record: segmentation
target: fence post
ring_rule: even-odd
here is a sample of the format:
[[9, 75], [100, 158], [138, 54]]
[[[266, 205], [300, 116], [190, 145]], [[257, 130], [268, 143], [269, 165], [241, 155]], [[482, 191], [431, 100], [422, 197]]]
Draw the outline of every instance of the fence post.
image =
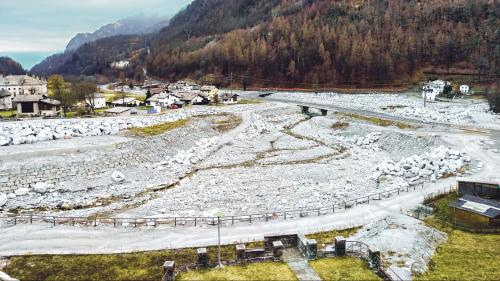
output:
[[116, 227], [116, 218], [113, 218], [113, 227]]
[[134, 219], [134, 227], [137, 227], [137, 219]]
[[317, 211], [318, 215], [319, 217], [320, 215], [320, 209], [319, 207]]
[[288, 219], [287, 218], [287, 213], [288, 212], [284, 211], [284, 220]]
[[97, 225], [97, 215], [94, 219], [94, 227], [98, 226]]
[[196, 228], [197, 224], [197, 217], [195, 217], [194, 220], [194, 225]]
[[249, 222], [252, 223], [252, 215], [250, 215], [249, 218]]
[[55, 228], [56, 224], [56, 218], [54, 215], [53, 220], [53, 225]]
[[154, 218], [154, 227], [157, 227], [157, 220], [158, 219]]
[[15, 216], [14, 219], [14, 225], [17, 225], [17, 216]]
[[30, 214], [30, 224], [34, 223], [33, 222], [33, 216], [34, 215]]
[[268, 220], [268, 214], [267, 213], [265, 214], [266, 218], [266, 222], [268, 222], [269, 218]]
[[370, 203], [370, 196], [367, 196], [368, 204]]
[[71, 216], [71, 222], [73, 227], [75, 225], [74, 220], [73, 216], [72, 218]]
[[174, 220], [174, 226], [177, 226], [177, 217], [175, 217]]
[[400, 189], [398, 187], [398, 195], [400, 195]]
[[234, 216], [231, 216], [231, 221], [232, 223], [230, 224], [234, 225]]
[[347, 209], [347, 204], [345, 200], [344, 203], [344, 209]]
[[335, 205], [333, 203], [332, 210], [334, 214], [335, 212]]

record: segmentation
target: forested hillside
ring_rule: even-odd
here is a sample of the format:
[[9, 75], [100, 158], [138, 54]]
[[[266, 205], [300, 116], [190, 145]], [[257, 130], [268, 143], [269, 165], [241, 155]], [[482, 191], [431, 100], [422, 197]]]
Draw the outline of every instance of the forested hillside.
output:
[[23, 68], [21, 64], [8, 57], [0, 57], [0, 75], [20, 75], [25, 74], [25, 70]]
[[376, 0], [371, 1], [291, 0], [272, 1], [250, 0], [197, 0], [172, 20], [170, 25], [159, 34], [154, 42], [147, 62], [149, 72], [161, 77], [173, 80], [187, 76], [199, 78], [207, 74], [215, 74], [226, 78], [231, 73], [236, 77], [252, 77], [254, 82], [273, 84], [272, 80], [313, 87], [323, 85], [380, 85], [413, 80], [424, 69], [480, 75], [485, 79], [500, 74], [500, 8], [497, 2], [489, 0], [458, 0], [454, 1], [432, 0], [426, 1], [404, 0], [398, 1]]
[[[110, 67], [110, 62], [128, 59], [141, 62], [145, 60], [147, 54], [146, 49], [148, 42], [147, 36], [129, 35], [122, 35], [98, 40], [93, 42], [87, 43], [76, 50], [54, 55], [47, 58], [39, 64], [33, 67], [31, 71], [38, 74], [47, 75], [55, 74], [74, 75], [93, 75], [98, 74], [110, 77], [114, 77], [115, 73]], [[135, 72], [135, 67], [129, 68], [129, 76], [133, 76]], [[142, 67], [138, 66], [137, 73], [142, 73]]]

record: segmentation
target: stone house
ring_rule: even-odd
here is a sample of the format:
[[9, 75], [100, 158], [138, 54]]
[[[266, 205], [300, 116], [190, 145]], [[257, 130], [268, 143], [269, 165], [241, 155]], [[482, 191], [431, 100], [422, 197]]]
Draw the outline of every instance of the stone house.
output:
[[13, 102], [16, 104], [17, 110], [18, 115], [39, 116], [59, 116], [61, 112], [61, 102], [57, 100], [51, 99], [44, 95], [19, 95], [14, 98]]
[[13, 106], [12, 101], [12, 95], [9, 91], [4, 89], [0, 89], [0, 110], [12, 109]]

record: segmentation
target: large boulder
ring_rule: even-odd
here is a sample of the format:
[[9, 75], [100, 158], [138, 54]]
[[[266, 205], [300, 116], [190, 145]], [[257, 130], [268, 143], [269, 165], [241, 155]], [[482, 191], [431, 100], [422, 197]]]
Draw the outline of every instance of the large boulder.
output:
[[7, 203], [8, 197], [6, 194], [1, 193], [0, 196], [0, 207], [2, 207]]
[[36, 183], [33, 187], [33, 191], [35, 191], [37, 193], [43, 194], [47, 192], [50, 188], [54, 188], [52, 187], [54, 186], [46, 183], [40, 182], [38, 183]]
[[15, 193], [16, 196], [22, 196], [28, 194], [30, 190], [27, 188], [20, 188], [16, 190]]
[[113, 181], [117, 183], [123, 182], [125, 179], [125, 175], [122, 173], [118, 171], [114, 171], [116, 172], [113, 172], [112, 177]]

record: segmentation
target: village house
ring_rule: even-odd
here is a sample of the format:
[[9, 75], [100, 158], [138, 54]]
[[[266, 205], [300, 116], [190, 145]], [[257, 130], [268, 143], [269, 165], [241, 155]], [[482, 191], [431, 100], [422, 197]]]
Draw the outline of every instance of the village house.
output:
[[120, 98], [110, 103], [114, 107], [122, 106], [123, 107], [132, 107], [139, 106], [141, 103], [141, 101], [131, 97], [126, 97], [124, 98]]
[[10, 92], [4, 89], [1, 89], [0, 92], [0, 110], [12, 109], [13, 105], [12, 100], [14, 98], [10, 97], [13, 95]]
[[497, 201], [490, 200], [467, 194], [462, 197], [450, 203], [449, 205], [453, 210], [453, 219], [456, 224], [463, 226], [482, 229], [489, 228], [500, 228], [500, 205]]
[[[0, 77], [0, 91], [3, 91], [3, 97], [0, 99], [6, 99], [6, 90], [10, 95], [10, 103], [4, 102], [8, 105], [11, 105], [11, 109], [14, 105], [12, 102], [15, 97], [19, 95], [43, 95], [47, 94], [47, 81], [26, 75], [8, 75], [10, 76]], [[0, 109], [3, 107], [0, 105]]]
[[422, 98], [426, 99], [426, 101], [435, 101], [436, 97], [443, 93], [445, 85], [446, 86], [451, 84], [449, 82], [441, 80], [434, 80], [436, 81], [431, 81], [426, 83], [422, 88]]
[[176, 94], [179, 96], [181, 102], [183, 102], [187, 105], [204, 105], [209, 104], [210, 100], [205, 96], [199, 92], [181, 92]]
[[216, 95], [218, 95], [219, 91], [217, 87], [209, 85], [203, 85], [200, 90], [202, 94], [203, 94], [211, 100], [213, 100]]
[[193, 91], [200, 90], [200, 86], [196, 83], [192, 81], [186, 80], [181, 80], [171, 85], [172, 90], [173, 89], [185, 91]]
[[235, 104], [239, 101], [238, 100], [239, 95], [232, 93], [224, 93], [220, 95], [219, 96], [219, 100], [224, 104]]
[[468, 95], [470, 91], [470, 86], [466, 85], [461, 85], [460, 88], [460, 92], [463, 94]]
[[104, 95], [100, 93], [94, 93], [93, 95], [85, 100], [85, 102], [89, 107], [93, 104], [94, 105], [94, 109], [102, 109], [107, 107], [106, 104], [106, 99]]
[[17, 95], [13, 101], [17, 107], [17, 111], [18, 115], [39, 116], [59, 116], [61, 111], [61, 103], [60, 101], [48, 98], [46, 95]]
[[146, 101], [147, 105], [157, 107], [165, 108], [170, 106], [176, 102], [178, 102], [181, 100], [179, 96], [173, 93], [169, 93], [164, 92], [157, 94], [154, 95]]

